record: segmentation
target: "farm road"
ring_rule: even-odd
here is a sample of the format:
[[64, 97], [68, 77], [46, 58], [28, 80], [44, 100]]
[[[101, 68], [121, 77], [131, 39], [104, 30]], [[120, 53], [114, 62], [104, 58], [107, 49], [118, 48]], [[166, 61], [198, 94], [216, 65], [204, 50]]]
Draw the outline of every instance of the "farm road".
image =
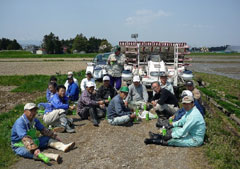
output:
[[136, 124], [131, 127], [110, 126], [106, 120], [101, 121], [100, 126], [101, 127], [95, 128], [90, 121], [78, 121], [78, 116], [72, 116], [75, 118], [76, 130], [75, 134], [59, 133], [61, 139], [66, 143], [73, 141], [76, 141], [76, 149], [66, 153], [51, 149], [49, 148], [43, 152], [50, 152], [59, 153], [61, 156], [63, 161], [60, 165], [53, 161], [51, 166], [48, 166], [42, 162], [21, 158], [15, 165], [10, 168], [15, 169], [30, 169], [34, 168], [43, 169], [47, 168], [56, 169], [76, 169], [81, 168], [85, 169], [100, 168], [125, 168], [148, 169], [163, 168], [175, 169], [210, 168], [205, 164], [205, 160], [200, 150], [202, 148], [187, 148], [169, 147], [154, 145], [150, 145], [146, 146], [143, 141], [147, 136], [150, 130], [156, 132], [158, 131], [155, 127], [156, 119], [148, 122], [144, 121], [139, 124]]

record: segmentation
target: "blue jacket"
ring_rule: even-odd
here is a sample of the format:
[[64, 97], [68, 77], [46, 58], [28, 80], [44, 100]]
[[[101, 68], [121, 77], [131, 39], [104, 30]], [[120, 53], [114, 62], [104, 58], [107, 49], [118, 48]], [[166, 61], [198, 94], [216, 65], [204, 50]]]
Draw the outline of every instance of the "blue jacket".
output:
[[73, 101], [77, 101], [79, 97], [79, 88], [77, 84], [75, 83], [71, 83], [71, 85], [70, 83], [66, 92], [66, 94], [69, 98], [69, 100]]
[[[175, 118], [174, 116], [173, 122], [177, 121], [181, 119], [183, 115], [185, 115], [186, 112], [184, 108], [179, 109], [175, 114]], [[195, 105], [202, 115], [204, 118], [204, 115], [205, 113], [203, 108], [202, 105], [200, 105], [198, 101], [195, 99], [194, 100], [194, 105]]]
[[110, 102], [107, 109], [107, 115], [108, 119], [112, 119], [116, 117], [121, 117], [119, 116], [127, 115], [131, 114], [130, 110], [127, 108], [126, 108], [124, 103], [119, 94], [115, 96]]
[[[27, 131], [32, 128], [31, 124], [29, 123], [31, 123], [27, 118], [25, 114], [22, 115], [22, 116], [17, 119], [12, 128], [11, 135], [11, 141], [13, 144], [18, 142], [22, 140], [23, 137], [27, 135]], [[34, 122], [33, 124], [36, 129], [40, 131], [44, 129], [44, 127], [37, 118], [34, 118], [33, 122]]]
[[51, 90], [47, 89], [46, 94], [47, 101], [50, 102], [50, 100], [53, 96], [54, 94], [49, 91]]
[[50, 112], [51, 112], [55, 109], [62, 109], [67, 110], [69, 107], [68, 101], [68, 97], [64, 96], [64, 98], [60, 98], [58, 94], [56, 93], [57, 94], [53, 94], [55, 95], [51, 98], [50, 103], [42, 103], [38, 105], [42, 105], [45, 109], [45, 113]]

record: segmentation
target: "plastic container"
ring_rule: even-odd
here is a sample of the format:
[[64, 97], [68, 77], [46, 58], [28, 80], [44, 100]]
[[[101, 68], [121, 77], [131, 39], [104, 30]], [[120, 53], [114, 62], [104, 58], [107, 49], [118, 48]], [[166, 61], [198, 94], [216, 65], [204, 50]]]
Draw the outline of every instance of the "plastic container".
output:
[[164, 125], [162, 128], [162, 135], [165, 136], [166, 136], [166, 129]]

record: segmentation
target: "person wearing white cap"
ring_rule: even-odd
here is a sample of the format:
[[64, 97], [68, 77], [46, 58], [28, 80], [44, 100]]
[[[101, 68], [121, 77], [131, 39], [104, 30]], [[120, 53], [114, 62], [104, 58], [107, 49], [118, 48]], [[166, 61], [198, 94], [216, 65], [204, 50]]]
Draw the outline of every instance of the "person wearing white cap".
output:
[[144, 104], [146, 104], [148, 100], [148, 95], [146, 87], [142, 84], [140, 82], [140, 77], [138, 76], [134, 76], [133, 78], [133, 82], [129, 87], [129, 92], [127, 97], [126, 100], [125, 104], [129, 106], [131, 108], [136, 108], [136, 106], [139, 106], [143, 109]]
[[86, 78], [82, 79], [80, 87], [81, 88], [81, 92], [83, 92], [86, 88], [87, 82], [93, 82], [94, 84], [94, 88], [96, 91], [96, 86], [94, 78], [92, 77], [92, 73], [89, 71], [87, 71], [86, 74]]
[[167, 82], [168, 78], [168, 74], [166, 72], [162, 72], [164, 73], [160, 74], [160, 82], [161, 88], [164, 88], [168, 90], [173, 94], [175, 94], [174, 91], [172, 84], [168, 81]]
[[[74, 147], [75, 143], [73, 142], [69, 144], [65, 144], [61, 142], [59, 138], [53, 131], [46, 128], [42, 125], [40, 121], [36, 118], [34, 117], [36, 116], [38, 107], [33, 103], [27, 103], [24, 107], [24, 114], [20, 117], [17, 119], [12, 128], [11, 137], [11, 146], [14, 152], [18, 155], [27, 158], [32, 158], [37, 159], [39, 154], [41, 153], [39, 149], [44, 149], [48, 147], [48, 146], [65, 152], [68, 151]], [[59, 155], [57, 154], [48, 153], [44, 153], [44, 155], [51, 159], [58, 161], [59, 159]], [[36, 132], [37, 129], [42, 135], [41, 137], [37, 137]]]
[[73, 82], [78, 86], [78, 80], [77, 79], [73, 77], [73, 72], [68, 72], [67, 77], [67, 79], [64, 85], [66, 88], [66, 92], [68, 89], [69, 83], [68, 79], [71, 78], [73, 78]]
[[96, 94], [98, 100], [104, 100], [106, 107], [109, 103], [109, 100], [113, 98], [113, 97], [117, 95], [117, 93], [116, 89], [111, 86], [110, 84], [110, 80], [109, 76], [104, 76], [103, 79], [103, 85], [99, 87], [99, 88]]
[[177, 121], [172, 123], [172, 128], [167, 130], [167, 134], [164, 136], [156, 134], [150, 133], [149, 132], [150, 138], [144, 140], [145, 144], [150, 144], [167, 145], [171, 146], [190, 147], [194, 147], [199, 146], [203, 144], [206, 129], [206, 125], [202, 115], [201, 114], [194, 104], [194, 98], [191, 96], [187, 96], [183, 97], [182, 102], [183, 106], [186, 111], [186, 113], [181, 119]]
[[101, 118], [105, 116], [105, 112], [102, 110], [104, 107], [104, 101], [97, 101], [96, 95], [94, 92], [95, 83], [91, 82], [87, 82], [86, 86], [86, 90], [83, 91], [78, 101], [77, 110], [78, 115], [79, 115], [82, 120], [88, 119], [89, 114], [90, 115], [94, 126], [99, 126], [99, 118]]

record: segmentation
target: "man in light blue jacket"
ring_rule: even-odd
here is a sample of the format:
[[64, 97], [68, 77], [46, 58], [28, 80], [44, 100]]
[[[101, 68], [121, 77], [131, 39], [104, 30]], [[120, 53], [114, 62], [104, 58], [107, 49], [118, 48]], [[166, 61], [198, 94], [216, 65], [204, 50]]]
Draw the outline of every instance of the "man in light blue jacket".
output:
[[194, 101], [193, 97], [189, 96], [185, 96], [182, 100], [183, 106], [186, 111], [186, 114], [179, 120], [170, 124], [173, 128], [169, 130], [167, 130], [167, 134], [164, 136], [156, 134], [150, 132], [149, 135], [150, 135], [150, 139], [145, 139], [145, 144], [151, 144], [168, 145], [172, 146], [189, 147], [199, 146], [203, 144], [206, 127], [206, 125], [203, 117], [199, 111], [194, 105]]

